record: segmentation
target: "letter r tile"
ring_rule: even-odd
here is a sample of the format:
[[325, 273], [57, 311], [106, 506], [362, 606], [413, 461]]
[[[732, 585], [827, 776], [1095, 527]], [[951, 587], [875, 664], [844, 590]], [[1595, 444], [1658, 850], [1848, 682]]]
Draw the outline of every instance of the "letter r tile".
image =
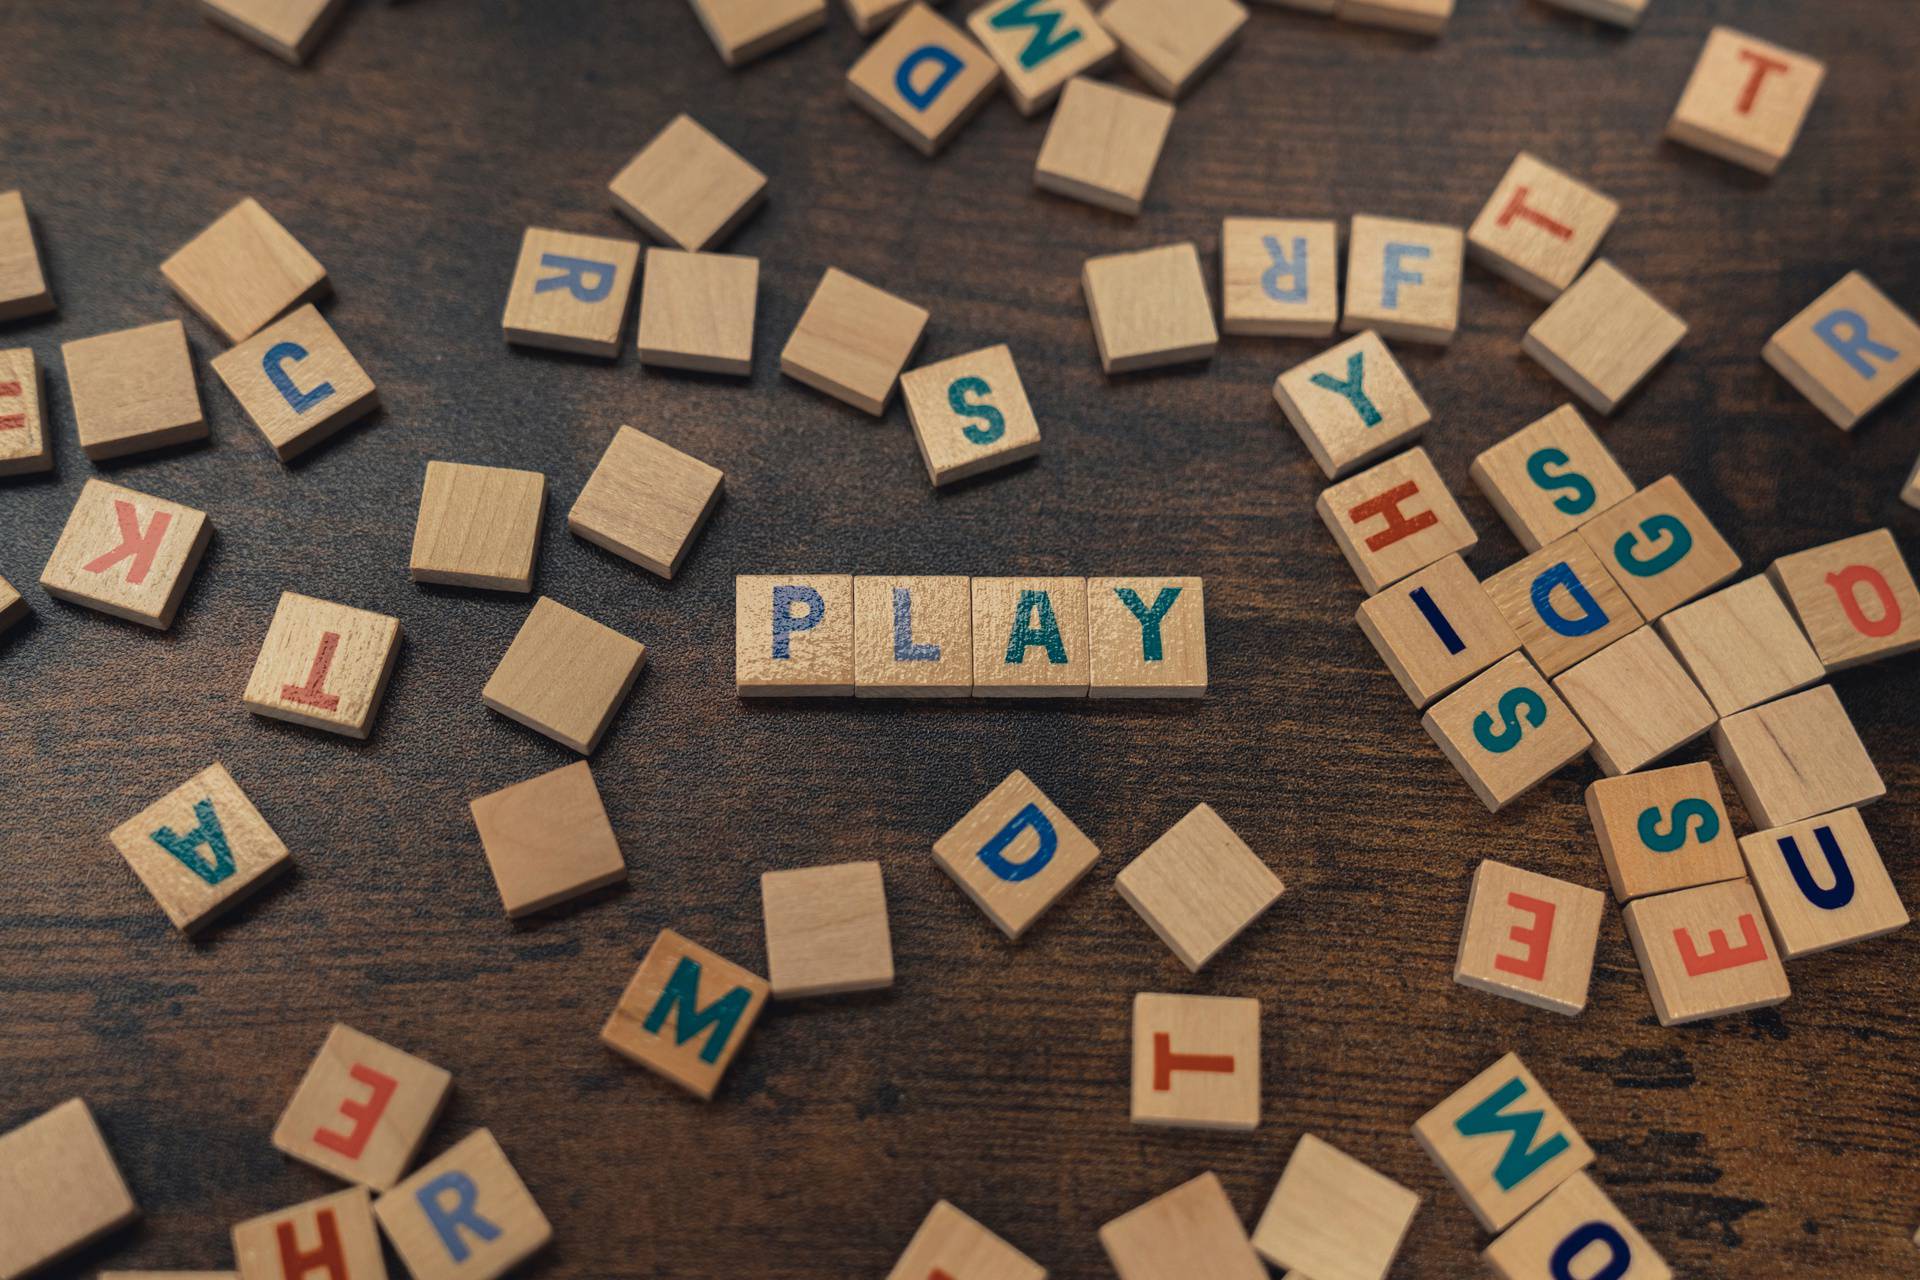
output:
[[1099, 850], [1022, 771], [1014, 771], [933, 844], [934, 859], [1009, 939], [1017, 940], [1048, 909], [1084, 876], [1099, 857]]
[[495, 1280], [549, 1243], [553, 1229], [491, 1131], [480, 1128], [378, 1199], [373, 1212], [414, 1280]]
[[1413, 1136], [1440, 1168], [1487, 1231], [1501, 1231], [1570, 1176], [1594, 1162], [1593, 1151], [1516, 1055], [1508, 1053], [1414, 1123]]
[[610, 358], [618, 355], [624, 319], [637, 272], [640, 244], [631, 240], [574, 234], [531, 226], [525, 232], [502, 321], [507, 342]]
[[342, 1024], [335, 1023], [293, 1095], [272, 1134], [273, 1145], [282, 1152], [340, 1178], [382, 1191], [392, 1187], [411, 1163], [443, 1107], [452, 1081], [446, 1070]]

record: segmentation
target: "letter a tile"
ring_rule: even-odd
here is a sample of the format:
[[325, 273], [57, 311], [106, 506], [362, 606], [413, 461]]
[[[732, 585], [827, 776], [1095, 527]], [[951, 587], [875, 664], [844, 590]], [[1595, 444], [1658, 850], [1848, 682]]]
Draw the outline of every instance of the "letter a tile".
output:
[[1260, 1011], [1258, 999], [1151, 993], [1139, 993], [1134, 1000], [1131, 1123], [1143, 1126], [1248, 1131], [1258, 1128], [1261, 1102], [1260, 1045]]
[[369, 735], [400, 647], [400, 624], [395, 618], [285, 591], [281, 597], [242, 699], [252, 713], [362, 739]]
[[89, 477], [85, 483], [39, 582], [51, 596], [164, 631], [170, 626], [210, 538], [213, 528], [202, 511]]
[[383, 1191], [395, 1185], [411, 1163], [446, 1102], [452, 1079], [446, 1070], [342, 1024], [335, 1023], [272, 1132], [273, 1145], [281, 1152], [347, 1181]]
[[769, 994], [768, 982], [670, 930], [661, 930], [601, 1032], [601, 1040], [614, 1051], [668, 1079], [703, 1100], [711, 1099], [722, 1077], [749, 1034]]
[[215, 763], [115, 829], [109, 839], [180, 931], [191, 935], [292, 865], [287, 849], [222, 764]]
[[1515, 1054], [1508, 1053], [1415, 1123], [1412, 1134], [1440, 1168], [1487, 1231], [1500, 1232], [1569, 1177], [1592, 1163], [1595, 1154]]
[[1487, 859], [1475, 871], [1453, 977], [1459, 984], [1571, 1016], [1585, 1009], [1606, 896], [1597, 890]]
[[972, 578], [974, 697], [1085, 697], [1089, 694], [1091, 674], [1086, 578]]
[[1743, 878], [1635, 900], [1627, 905], [1622, 915], [1660, 1024], [1670, 1026], [1784, 1003], [1791, 994], [1786, 974], [1753, 886]]
[[553, 1238], [550, 1224], [490, 1130], [479, 1129], [380, 1198], [373, 1208], [380, 1224], [414, 1280], [495, 1280], [543, 1247]]
[[369, 1189], [359, 1186], [236, 1223], [230, 1230], [238, 1280], [309, 1280], [311, 1272], [324, 1272], [328, 1280], [388, 1280]]
[[1022, 772], [1015, 770], [932, 846], [936, 861], [1009, 939], [1018, 939], [1050, 907], [1084, 876], [1099, 857], [1099, 849]]

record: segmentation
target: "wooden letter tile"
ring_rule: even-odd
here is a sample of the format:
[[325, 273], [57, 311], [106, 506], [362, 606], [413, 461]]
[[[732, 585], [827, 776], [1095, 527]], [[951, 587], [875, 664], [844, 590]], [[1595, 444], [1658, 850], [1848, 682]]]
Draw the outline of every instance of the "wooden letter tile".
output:
[[1825, 75], [1822, 62], [1725, 27], [1715, 27], [1710, 33], [1667, 127], [1666, 137], [1767, 175], [1775, 172], [1791, 150]]
[[968, 15], [968, 28], [999, 66], [1008, 94], [1022, 115], [1032, 116], [1049, 105], [1074, 76], [1095, 74], [1111, 61], [1118, 47], [1084, 0], [991, 0]]
[[711, 1100], [721, 1078], [749, 1034], [770, 992], [766, 981], [668, 929], [662, 929], [601, 1032], [601, 1040], [612, 1049], [705, 1100]]
[[[1632, 1224], [1619, 1211], [1590, 1176], [1583, 1172], [1571, 1176], [1480, 1254], [1483, 1262], [1502, 1280], [1537, 1280], [1556, 1275], [1588, 1274], [1622, 1280], [1671, 1280], [1673, 1272]], [[1576, 1265], [1589, 1269], [1581, 1273], [1569, 1269]]]
[[1920, 591], [1891, 531], [1883, 528], [1778, 558], [1767, 573], [1792, 608], [1826, 670], [1833, 671], [1920, 649]]
[[1336, 330], [1340, 301], [1337, 285], [1337, 224], [1332, 221], [1231, 217], [1223, 220], [1221, 236], [1222, 284], [1222, 329], [1229, 334], [1310, 337], [1330, 336]]
[[1496, 811], [1589, 749], [1592, 738], [1525, 654], [1512, 654], [1430, 707], [1421, 723], [1489, 811]]
[[1021, 771], [1014, 771], [933, 845], [935, 860], [1009, 939], [1016, 940], [1053, 904], [1084, 876], [1099, 857], [1099, 849]]
[[0, 323], [53, 311], [56, 305], [45, 278], [23, 196], [18, 190], [0, 192]]
[[1466, 239], [1473, 259], [1535, 296], [1551, 300], [1565, 290], [1583, 270], [1620, 210], [1616, 202], [1525, 151], [1519, 153], [1469, 230]]
[[532, 914], [626, 879], [626, 865], [587, 761], [582, 760], [471, 800], [471, 813], [506, 913], [511, 919]]
[[1235, 0], [1111, 0], [1099, 14], [1100, 21], [1120, 46], [1121, 55], [1131, 71], [1163, 97], [1176, 99], [1185, 95], [1207, 71], [1226, 55], [1248, 18], [1247, 10]]
[[1219, 341], [1196, 246], [1187, 241], [1141, 251], [1090, 258], [1083, 265], [1082, 284], [1103, 369], [1109, 375], [1211, 358]]
[[545, 476], [538, 472], [429, 460], [426, 469], [409, 564], [412, 581], [465, 586], [524, 593], [531, 590], [547, 489]]
[[161, 264], [161, 274], [183, 302], [232, 345], [245, 341], [279, 316], [327, 293], [328, 275], [320, 262], [251, 196], [238, 203]]
[[1907, 925], [1910, 918], [1858, 810], [1849, 808], [1740, 838], [1740, 849], [1784, 960], [1790, 960], [1838, 946], [1891, 933]]
[[1115, 888], [1189, 970], [1197, 973], [1284, 894], [1283, 883], [1208, 804], [1197, 806], [1120, 871]]
[[1593, 758], [1609, 776], [1635, 772], [1706, 733], [1715, 723], [1714, 709], [1653, 627], [1642, 627], [1555, 677], [1554, 686], [1593, 735]]
[[724, 476], [718, 469], [628, 425], [620, 427], [568, 514], [569, 531], [664, 578], [672, 579], [699, 530], [719, 500]]
[[1831, 685], [1822, 685], [1720, 720], [1713, 730], [1713, 741], [1753, 821], [1767, 827], [1783, 826], [1820, 813], [1871, 802], [1884, 796], [1886, 788]]
[[243, 1221], [231, 1227], [232, 1246], [239, 1280], [305, 1280], [313, 1271], [324, 1271], [330, 1280], [386, 1280], [387, 1274], [368, 1187], [358, 1186]]
[[1699, 762], [1597, 780], [1586, 789], [1585, 800], [1615, 897], [1621, 901], [1738, 878], [1744, 873], [1716, 774], [1709, 763]]
[[490, 1131], [480, 1128], [380, 1198], [374, 1208], [380, 1225], [415, 1280], [495, 1280], [546, 1245], [552, 1237], [551, 1226]]
[[770, 991], [775, 997], [785, 999], [882, 989], [893, 985], [894, 967], [881, 865], [874, 861], [764, 872], [761, 881]]
[[656, 240], [693, 252], [711, 250], [730, 235], [767, 197], [767, 180], [762, 172], [686, 114], [676, 117], [620, 170], [608, 186], [616, 208]]
[[1824, 667], [1769, 578], [1757, 575], [1660, 616], [1656, 625], [1720, 716], [1727, 716], [1813, 684], [1824, 677]]
[[1589, 888], [1491, 860], [1483, 860], [1474, 873], [1453, 976], [1456, 983], [1566, 1015], [1575, 1016], [1585, 1009], [1606, 895]]
[[85, 1101], [75, 1097], [0, 1136], [0, 1277], [15, 1280], [74, 1251], [139, 1217], [139, 1210]]
[[945, 18], [918, 1], [909, 5], [848, 71], [845, 82], [853, 100], [927, 156], [937, 155], [987, 101], [999, 79], [999, 67], [988, 54]]
[[1433, 36], [1442, 34], [1453, 12], [1454, 0], [1338, 0], [1332, 15], [1339, 20]]
[[1731, 578], [1740, 570], [1741, 560], [1675, 477], [1667, 475], [1583, 524], [1578, 533], [1644, 619], [1651, 620]]
[[1047, 1280], [1045, 1269], [944, 1199], [936, 1203], [891, 1271], [886, 1280], [928, 1280], [945, 1275], [950, 1280]]
[[1763, 359], [1844, 431], [1849, 430], [1920, 371], [1920, 323], [1885, 296], [1864, 274], [1854, 270], [1774, 334], [1763, 348]]
[[967, 697], [972, 695], [972, 603], [970, 581], [966, 576], [858, 576], [853, 579], [853, 654], [854, 694], [863, 697]]
[[1364, 601], [1356, 615], [1357, 623], [1417, 708], [1424, 708], [1436, 698], [1519, 648], [1519, 638], [1458, 554], [1451, 554]]
[[800, 574], [792, 575], [740, 575], [736, 577], [736, 690], [739, 696], [849, 696], [855, 692], [855, 634], [853, 578], [844, 574]]
[[737, 68], [784, 46], [825, 25], [827, 0], [688, 0], [693, 10], [726, 66]]
[[1610, 415], [1674, 348], [1689, 330], [1687, 324], [1605, 259], [1599, 259], [1526, 330], [1521, 349], [1601, 415]]
[[213, 531], [204, 512], [89, 477], [85, 483], [39, 581], [51, 596], [164, 631], [170, 626]]
[[273, 1145], [283, 1153], [347, 1181], [385, 1191], [405, 1174], [441, 1111], [452, 1085], [448, 1071], [340, 1023], [335, 1023], [272, 1132]]
[[603, 357], [617, 356], [628, 302], [633, 288], [640, 247], [637, 242], [529, 226], [525, 232], [502, 321], [507, 342]]
[[638, 351], [641, 364], [745, 376], [751, 373], [760, 261], [751, 257], [648, 248], [638, 326]]
[[396, 618], [288, 592], [282, 594], [243, 695], [244, 704], [254, 714], [322, 729], [357, 739], [367, 739], [397, 658], [400, 642], [400, 624]]
[[192, 934], [291, 867], [289, 851], [222, 764], [213, 764], [114, 829], [108, 838], [181, 933]]
[[877, 417], [884, 413], [901, 372], [918, 347], [930, 315], [926, 310], [834, 268], [828, 268], [781, 354], [782, 373]]
[[1329, 479], [1337, 479], [1417, 439], [1430, 420], [1429, 411], [1379, 336], [1367, 331], [1278, 375], [1272, 393], [1282, 412]]
[[200, 0], [203, 14], [210, 20], [288, 62], [297, 65], [303, 64], [345, 7], [344, 0]]
[[1348, 332], [1371, 330], [1394, 340], [1447, 345], [1457, 331], [1465, 238], [1458, 227], [1356, 214], [1350, 228], [1347, 284], [1342, 329]]
[[373, 411], [381, 403], [374, 383], [314, 306], [309, 303], [212, 360], [212, 367], [283, 462], [293, 458]]
[[183, 323], [173, 320], [63, 343], [62, 350], [79, 441], [86, 456], [96, 461], [206, 438], [207, 430]]
[[1561, 1183], [1593, 1161], [1594, 1153], [1517, 1056], [1509, 1052], [1416, 1122], [1412, 1133], [1487, 1230], [1500, 1232]]
[[1097, 578], [1088, 580], [1087, 597], [1092, 697], [1200, 697], [1206, 693], [1207, 675], [1203, 581], [1198, 578]]
[[1529, 658], [1548, 676], [1554, 676], [1641, 626], [1643, 619], [1594, 551], [1577, 533], [1567, 535], [1487, 579], [1483, 585], [1519, 637]]
[[482, 698], [487, 707], [582, 754], [591, 754], [635, 684], [646, 659], [646, 645], [542, 595], [535, 604], [483, 689]]
[[1421, 1202], [1419, 1195], [1308, 1132], [1300, 1137], [1253, 1235], [1253, 1247], [1272, 1265], [1315, 1280], [1385, 1280]]
[[1423, 449], [1416, 446], [1322, 491], [1315, 508], [1364, 588], [1371, 594], [1446, 556], [1472, 549], [1478, 538]]
[[1089, 694], [1091, 668], [1088, 639], [1087, 580], [1082, 578], [975, 578], [971, 580], [974, 697], [1077, 697]]
[[53, 466], [52, 434], [44, 417], [44, 382], [41, 369], [31, 348], [0, 349], [0, 476], [49, 471]]
[[1633, 483], [1573, 405], [1564, 405], [1478, 455], [1469, 474], [1527, 551], [1537, 551], [1633, 494]]
[[1171, 104], [1097, 81], [1077, 77], [1065, 87], [1050, 123], [1034, 171], [1036, 187], [1129, 215], [1139, 214], [1175, 113]]
[[1237, 1212], [1216, 1175], [1210, 1171], [1110, 1221], [1099, 1229], [1098, 1238], [1120, 1280], [1268, 1280], [1267, 1270], [1256, 1255]]
[[1139, 992], [1133, 1001], [1131, 1123], [1143, 1126], [1249, 1131], [1258, 1128], [1261, 1104], [1260, 1043], [1260, 1008], [1258, 999]]
[[1624, 920], [1660, 1024], [1669, 1026], [1783, 1003], [1790, 995], [1788, 980], [1752, 885], [1742, 878], [1634, 900], [1624, 908]]
[[1039, 452], [1040, 432], [1008, 347], [1001, 344], [913, 370], [901, 376], [901, 388], [918, 447], [932, 483], [938, 486], [1027, 459]]

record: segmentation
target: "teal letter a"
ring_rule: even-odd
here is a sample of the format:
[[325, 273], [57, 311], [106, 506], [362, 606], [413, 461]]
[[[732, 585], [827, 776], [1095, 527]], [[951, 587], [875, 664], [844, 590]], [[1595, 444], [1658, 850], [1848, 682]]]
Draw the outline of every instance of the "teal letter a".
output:
[[1069, 660], [1048, 592], [1041, 590], [1022, 590], [1015, 608], [1014, 619], [1005, 653], [1005, 663], [1017, 665], [1023, 664], [1026, 651], [1031, 646], [1039, 645], [1045, 647], [1050, 663], [1067, 664]]
[[703, 1010], [697, 1007], [697, 993], [702, 970], [700, 964], [690, 957], [681, 956], [669, 981], [644, 1022], [646, 1032], [658, 1035], [669, 1015], [675, 1016], [675, 1044], [684, 1045], [710, 1028], [714, 1031], [698, 1054], [702, 1061], [712, 1064], [718, 1061], [750, 1002], [750, 994], [744, 987], [735, 987]]
[[1495, 1170], [1495, 1180], [1503, 1191], [1509, 1191], [1570, 1147], [1565, 1134], [1557, 1134], [1536, 1146], [1532, 1145], [1544, 1117], [1544, 1111], [1539, 1110], [1503, 1115], [1503, 1111], [1527, 1091], [1520, 1078], [1514, 1078], [1456, 1120], [1455, 1128], [1464, 1137], [1482, 1136], [1506, 1132], [1513, 1135]]
[[[235, 865], [229, 844], [210, 798], [195, 803], [194, 812], [199, 825], [183, 837], [164, 825], [152, 833], [150, 838], [208, 885], [217, 885], [234, 873]], [[198, 853], [199, 847], [204, 844], [213, 855], [211, 864]]]

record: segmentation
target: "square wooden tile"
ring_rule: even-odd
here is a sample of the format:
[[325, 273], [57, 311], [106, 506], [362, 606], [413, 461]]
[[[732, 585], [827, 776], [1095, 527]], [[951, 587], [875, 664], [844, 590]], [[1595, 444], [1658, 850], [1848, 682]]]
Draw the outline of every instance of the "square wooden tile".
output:
[[1099, 849], [1022, 772], [1015, 770], [932, 845], [937, 863], [1009, 939], [1017, 940], [1040, 916], [1080, 880], [1099, 857]]
[[1479, 454], [1469, 470], [1473, 480], [1527, 551], [1534, 552], [1632, 495], [1634, 484], [1574, 406], [1568, 403]]
[[1316, 503], [1317, 512], [1365, 590], [1372, 594], [1444, 557], [1469, 550], [1477, 544], [1477, 536], [1422, 447], [1414, 447], [1322, 491]]
[[761, 882], [770, 992], [777, 998], [788, 999], [881, 989], [893, 985], [894, 966], [882, 869], [876, 861], [763, 872]]
[[770, 992], [766, 981], [668, 929], [661, 930], [600, 1034], [608, 1047], [707, 1101], [711, 1099], [724, 1073], [746, 1039]]
[[1451, 554], [1364, 601], [1355, 620], [1416, 707], [1424, 708], [1436, 698], [1519, 648], [1519, 638], [1459, 555]]
[[1883, 528], [1778, 558], [1770, 567], [1767, 575], [1786, 599], [1826, 670], [1833, 671], [1920, 649], [1920, 591], [1891, 531]]
[[481, 693], [487, 707], [586, 756], [592, 753], [637, 680], [646, 658], [645, 644], [542, 595], [538, 599]]
[[[1638, 25], [1652, 0], [1542, 0], [1553, 7], [1625, 28], [1632, 28]], [[1637, 1275], [1631, 1280], [1640, 1280]]]
[[1276, 402], [1327, 477], [1335, 480], [1417, 439], [1430, 420], [1429, 411], [1380, 337], [1367, 331], [1279, 374], [1272, 388]]
[[1188, 241], [1145, 250], [1090, 258], [1084, 263], [1081, 280], [1103, 369], [1109, 375], [1211, 358], [1219, 341], [1196, 247]]
[[1783, 958], [1787, 960], [1898, 931], [1911, 920], [1858, 810], [1849, 808], [1741, 837], [1739, 847]]
[[884, 413], [900, 374], [918, 347], [930, 314], [924, 309], [866, 283], [836, 268], [828, 268], [783, 350], [780, 365], [784, 374], [877, 417]]
[[968, 14], [969, 31], [999, 66], [1008, 96], [1022, 115], [1032, 116], [1052, 103], [1072, 77], [1097, 73], [1113, 59], [1118, 47], [1085, 0], [990, 0]]
[[1332, 15], [1339, 20], [1433, 36], [1442, 34], [1452, 14], [1455, 0], [1338, 0]]
[[736, 691], [739, 696], [852, 696], [855, 691], [855, 633], [853, 577], [846, 574], [800, 574], [792, 575], [740, 575], [736, 577]]
[[85, 1101], [75, 1097], [0, 1135], [0, 1276], [21, 1277], [66, 1255], [139, 1217], [139, 1210]]
[[545, 1246], [553, 1238], [550, 1224], [490, 1131], [480, 1128], [380, 1198], [374, 1209], [382, 1228], [415, 1280], [494, 1280]]
[[1085, 578], [972, 578], [974, 697], [1084, 697], [1089, 693], [1091, 672]]
[[506, 914], [514, 919], [541, 911], [628, 878], [626, 865], [587, 760], [581, 760], [471, 800], [469, 807]]
[[970, 581], [966, 576], [854, 576], [853, 580], [853, 677], [856, 697], [967, 697], [972, 695], [972, 603]]
[[200, 0], [204, 17], [296, 66], [304, 63], [345, 7], [344, 0]]
[[1034, 180], [1038, 188], [1129, 215], [1140, 213], [1175, 112], [1171, 104], [1098, 81], [1076, 77], [1062, 91], [1035, 165]]
[[1848, 430], [1920, 372], [1920, 323], [1883, 294], [1864, 274], [1853, 270], [1775, 333], [1762, 350], [1763, 359], [1844, 431]]
[[638, 327], [638, 353], [641, 364], [744, 376], [751, 373], [759, 272], [757, 258], [709, 253], [693, 253], [655, 247], [647, 250]]
[[[231, 345], [241, 343], [284, 314], [327, 293], [329, 285], [324, 266], [254, 198], [242, 199], [160, 265], [162, 276], [184, 303]], [[261, 0], [284, 5], [288, 0]]]
[[292, 866], [287, 848], [221, 763], [214, 763], [112, 830], [108, 838], [179, 931], [192, 935]]
[[1311, 1275], [1314, 1280], [1385, 1280], [1420, 1205], [1420, 1196], [1310, 1133], [1301, 1134], [1253, 1234], [1252, 1245], [1266, 1261], [1295, 1275]]
[[433, 460], [427, 463], [409, 563], [409, 577], [414, 581], [525, 593], [531, 590], [547, 493], [546, 476], [538, 472]]
[[1644, 624], [1641, 616], [1588, 543], [1577, 533], [1565, 536], [1483, 581], [1484, 587], [1521, 640], [1528, 656], [1546, 676], [1554, 676]]
[[1588, 262], [1618, 214], [1620, 206], [1615, 201], [1524, 150], [1518, 154], [1467, 233], [1467, 248], [1475, 261], [1539, 298], [1554, 299], [1572, 283]]
[[1553, 681], [1556, 688], [1595, 739], [1591, 754], [1609, 776], [1635, 772], [1706, 733], [1717, 719], [1711, 705], [1654, 628], [1643, 626], [1565, 671]]
[[1421, 724], [1490, 812], [1495, 812], [1588, 750], [1593, 739], [1526, 655], [1516, 652], [1429, 707]]
[[1018, 462], [1039, 453], [1040, 432], [1008, 346], [1001, 344], [912, 370], [900, 376], [901, 389], [918, 448], [932, 483], [938, 486]]
[[1623, 918], [1660, 1024], [1670, 1026], [1784, 1003], [1791, 995], [1786, 975], [1751, 883], [1741, 878], [1639, 899], [1626, 905]]
[[1578, 532], [1643, 618], [1651, 620], [1733, 577], [1741, 568], [1741, 559], [1674, 476], [1665, 476], [1583, 524]]
[[290, 592], [282, 593], [244, 693], [244, 705], [254, 714], [322, 729], [358, 740], [368, 737], [398, 655], [401, 629], [396, 618]]
[[1606, 898], [1600, 891], [1488, 859], [1480, 863], [1473, 876], [1453, 977], [1456, 983], [1572, 1017], [1585, 1009]]
[[1482, 1262], [1501, 1280], [1535, 1280], [1557, 1274], [1571, 1275], [1571, 1265], [1601, 1266], [1593, 1275], [1606, 1275], [1618, 1280], [1671, 1280], [1673, 1272], [1635, 1227], [1622, 1215], [1588, 1174], [1579, 1172], [1570, 1177], [1481, 1253]]
[[713, 249], [743, 223], [767, 197], [767, 179], [763, 173], [691, 117], [683, 113], [672, 120], [616, 174], [608, 186], [615, 208], [655, 239], [694, 253]]
[[1198, 805], [1123, 869], [1114, 882], [1118, 892], [1190, 971], [1197, 973], [1284, 894], [1284, 883], [1209, 805]]
[[283, 462], [293, 458], [373, 411], [380, 403], [375, 384], [314, 306], [308, 303], [212, 360], [212, 367]]
[[272, 1135], [273, 1146], [285, 1154], [345, 1180], [383, 1191], [397, 1183], [414, 1159], [447, 1100], [453, 1078], [446, 1070], [338, 1022], [334, 1024], [281, 1116]]
[[1711, 763], [1698, 762], [1597, 780], [1586, 789], [1585, 799], [1614, 895], [1620, 901], [1742, 877], [1744, 873], [1719, 783]]
[[1330, 220], [1230, 217], [1223, 220], [1221, 236], [1222, 294], [1222, 329], [1229, 334], [1310, 337], [1328, 336], [1336, 332], [1340, 303], [1337, 276], [1337, 224]]
[[1824, 678], [1825, 668], [1768, 576], [1760, 574], [1661, 615], [1656, 626], [1720, 716], [1727, 716], [1808, 686]]
[[1258, 1127], [1261, 1107], [1260, 1008], [1258, 999], [1139, 992], [1134, 998], [1132, 1032], [1131, 1123], [1139, 1126], [1251, 1131]]
[[1463, 233], [1459, 227], [1357, 214], [1350, 225], [1346, 290], [1342, 328], [1347, 333], [1370, 330], [1397, 341], [1447, 345], [1457, 331], [1465, 244]]
[[945, 1200], [936, 1203], [888, 1275], [888, 1280], [928, 1280], [942, 1275], [976, 1280], [1046, 1280], [1047, 1272], [1024, 1254]]
[[509, 343], [605, 357], [618, 356], [626, 309], [634, 286], [640, 246], [632, 241], [529, 226], [524, 234], [501, 324]]
[[824, 25], [826, 18], [826, 0], [688, 0], [693, 10], [726, 66], [738, 68], [792, 42]]
[[1119, 45], [1121, 55], [1130, 70], [1161, 96], [1177, 99], [1189, 92], [1207, 72], [1228, 53], [1248, 18], [1247, 10], [1235, 0], [1112, 0], [1099, 12], [1099, 20]]
[[79, 442], [85, 455], [96, 461], [202, 439], [208, 435], [183, 323], [172, 320], [63, 343], [62, 352]]
[[368, 1187], [358, 1186], [251, 1218], [231, 1227], [233, 1253], [239, 1280], [287, 1280], [287, 1273], [303, 1267], [328, 1273], [328, 1280], [386, 1280], [387, 1274]]
[[842, 6], [856, 32], [863, 36], [871, 36], [880, 30], [905, 9], [910, 0], [843, 0]]
[[169, 628], [211, 536], [212, 526], [202, 511], [93, 478], [87, 478], [40, 578], [40, 585], [53, 597], [162, 630]]
[[918, 0], [908, 5], [848, 71], [844, 80], [852, 100], [927, 156], [937, 155], [988, 100], [999, 79], [999, 65], [960, 29]]
[[40, 367], [31, 348], [0, 349], [0, 476], [44, 472], [53, 469], [52, 433], [44, 417], [44, 378]]
[[1791, 150], [1823, 80], [1826, 66], [1820, 61], [1720, 25], [1711, 30], [1665, 132], [1669, 138], [1767, 175], [1775, 172]]
[[1268, 1272], [1255, 1253], [1237, 1213], [1216, 1174], [1208, 1172], [1104, 1224], [1097, 1235], [1119, 1280], [1189, 1280], [1204, 1276], [1208, 1280], [1268, 1280]]
[[23, 621], [30, 611], [18, 590], [6, 581], [4, 577], [0, 577], [0, 633]]
[[1871, 802], [1884, 796], [1886, 788], [1831, 685], [1822, 685], [1723, 719], [1713, 728], [1713, 741], [1753, 821], [1768, 827], [1783, 826], [1820, 813]]
[[56, 305], [46, 281], [23, 196], [19, 190], [0, 192], [0, 323], [53, 311]]
[[1515, 1053], [1506, 1054], [1417, 1121], [1411, 1132], [1488, 1231], [1500, 1232], [1569, 1177], [1592, 1163], [1595, 1154]]
[[1201, 697], [1208, 689], [1203, 582], [1201, 578], [1099, 578], [1087, 580], [1087, 598], [1090, 660], [1090, 697]]
[[672, 579], [700, 529], [720, 499], [723, 472], [639, 430], [623, 425], [616, 433], [569, 512], [568, 531], [667, 579]]
[[1529, 327], [1522, 341], [1522, 349], [1596, 412], [1610, 416], [1689, 332], [1686, 323], [1608, 261], [1600, 258]]

